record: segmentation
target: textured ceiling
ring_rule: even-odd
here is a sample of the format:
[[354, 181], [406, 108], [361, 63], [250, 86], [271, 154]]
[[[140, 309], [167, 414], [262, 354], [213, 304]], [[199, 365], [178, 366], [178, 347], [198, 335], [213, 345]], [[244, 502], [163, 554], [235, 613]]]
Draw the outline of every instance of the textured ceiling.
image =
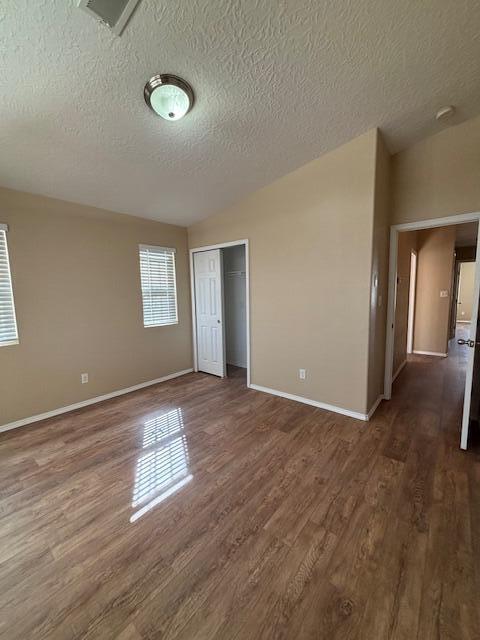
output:
[[[142, 0], [120, 39], [76, 7], [76, 0], [1, 0], [0, 7], [0, 185], [184, 225], [204, 217], [228, 205], [244, 195], [375, 126], [382, 127], [392, 152], [442, 128], [432, 117], [440, 105], [455, 103], [459, 110], [450, 125], [480, 112], [478, 65], [480, 58], [480, 14], [478, 0], [243, 0]], [[145, 81], [159, 71], [182, 75], [194, 86], [197, 102], [192, 112], [178, 123], [164, 122], [147, 109], [142, 94]]]

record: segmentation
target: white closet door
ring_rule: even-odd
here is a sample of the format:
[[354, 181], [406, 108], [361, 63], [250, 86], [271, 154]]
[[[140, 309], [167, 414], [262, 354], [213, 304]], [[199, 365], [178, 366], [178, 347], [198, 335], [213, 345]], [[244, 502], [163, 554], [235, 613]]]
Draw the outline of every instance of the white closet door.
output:
[[225, 376], [225, 347], [223, 313], [223, 275], [222, 254], [220, 249], [194, 253], [194, 271], [196, 310], [197, 347], [198, 369], [201, 371], [223, 377]]

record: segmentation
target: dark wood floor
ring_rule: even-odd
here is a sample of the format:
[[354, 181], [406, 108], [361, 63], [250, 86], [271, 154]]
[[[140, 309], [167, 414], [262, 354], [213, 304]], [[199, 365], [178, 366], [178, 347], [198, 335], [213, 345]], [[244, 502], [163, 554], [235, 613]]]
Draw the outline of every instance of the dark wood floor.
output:
[[480, 459], [477, 451], [461, 452], [458, 447], [463, 375], [461, 351], [444, 360], [418, 357], [408, 364], [395, 383], [394, 399], [382, 405], [368, 424], [245, 388], [241, 375], [223, 381], [207, 375], [194, 374], [0, 436], [0, 637], [7, 640], [94, 638], [125, 640], [154, 639], [366, 639], [479, 639], [480, 587]]

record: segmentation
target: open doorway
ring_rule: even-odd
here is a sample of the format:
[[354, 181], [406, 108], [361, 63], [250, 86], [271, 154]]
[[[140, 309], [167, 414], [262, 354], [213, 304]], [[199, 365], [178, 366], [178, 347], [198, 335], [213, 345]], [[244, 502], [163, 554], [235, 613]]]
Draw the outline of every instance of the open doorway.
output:
[[461, 431], [461, 446], [466, 449], [469, 427], [475, 418], [480, 397], [480, 375], [475, 375], [474, 368], [480, 367], [480, 360], [475, 357], [475, 347], [479, 342], [477, 337], [478, 299], [478, 282], [476, 257], [478, 240], [478, 214], [472, 214], [462, 223], [457, 223], [458, 218], [448, 218], [442, 226], [441, 220], [401, 225], [392, 228], [391, 241], [389, 311], [385, 376], [385, 398], [389, 399], [401, 387], [401, 371], [408, 367], [407, 378], [429, 376], [432, 384], [438, 383], [440, 373], [446, 367], [455, 368], [455, 375], [464, 394], [456, 400], [465, 402]]
[[227, 375], [231, 377], [246, 377], [247, 361], [246, 299], [246, 264], [245, 245], [238, 245], [222, 249], [223, 255], [223, 272], [225, 327], [225, 346]]
[[248, 261], [248, 240], [191, 249], [190, 256], [192, 299], [192, 315], [194, 346], [194, 370], [222, 377], [229, 377], [245, 380], [248, 387], [250, 382], [249, 320], [249, 284]]
[[[452, 318], [455, 322], [452, 322], [452, 329], [456, 329], [457, 325], [462, 324], [470, 324], [472, 319], [472, 314], [474, 287], [475, 261], [472, 259], [467, 260], [457, 259], [456, 269], [454, 306], [452, 304]], [[451, 330], [451, 337], [455, 337], [455, 331]]]
[[[477, 235], [477, 227], [476, 223], [468, 223], [470, 224], [458, 225], [456, 233], [455, 256], [455, 262], [453, 280], [453, 290], [450, 319], [450, 331], [449, 335], [450, 339], [458, 338], [464, 336], [458, 334], [467, 332], [472, 320], [473, 310], [473, 302], [475, 279], [475, 271], [476, 249], [475, 239]], [[460, 325], [469, 325], [464, 327]]]

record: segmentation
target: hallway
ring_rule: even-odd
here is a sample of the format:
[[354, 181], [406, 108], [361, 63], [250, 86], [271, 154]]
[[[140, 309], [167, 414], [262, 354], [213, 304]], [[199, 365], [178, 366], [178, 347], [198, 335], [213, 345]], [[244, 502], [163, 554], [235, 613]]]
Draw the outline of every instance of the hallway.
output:
[[[446, 359], [412, 354], [394, 384], [392, 401], [383, 405], [384, 416], [379, 413], [374, 420], [391, 420], [391, 431], [383, 454], [404, 463], [406, 503], [414, 529], [405, 540], [409, 562], [416, 562], [423, 570], [423, 583], [418, 582], [416, 595], [422, 599], [421, 613], [431, 607], [432, 618], [418, 638], [478, 638], [480, 633], [477, 617], [480, 580], [480, 448], [474, 442], [466, 453], [459, 449], [466, 364], [468, 348], [457, 344], [458, 338], [468, 338], [469, 325], [458, 324], [455, 339], [449, 343], [449, 354]], [[448, 628], [441, 628], [448, 621]]]
[[392, 405], [399, 408], [401, 413], [411, 410], [420, 411], [432, 411], [436, 415], [430, 415], [429, 419], [437, 426], [439, 434], [443, 434], [452, 446], [459, 446], [468, 348], [457, 344], [457, 339], [469, 337], [470, 325], [458, 323], [456, 327], [455, 338], [449, 342], [449, 356], [445, 358], [412, 354], [408, 355], [408, 362], [394, 383], [392, 391]]

